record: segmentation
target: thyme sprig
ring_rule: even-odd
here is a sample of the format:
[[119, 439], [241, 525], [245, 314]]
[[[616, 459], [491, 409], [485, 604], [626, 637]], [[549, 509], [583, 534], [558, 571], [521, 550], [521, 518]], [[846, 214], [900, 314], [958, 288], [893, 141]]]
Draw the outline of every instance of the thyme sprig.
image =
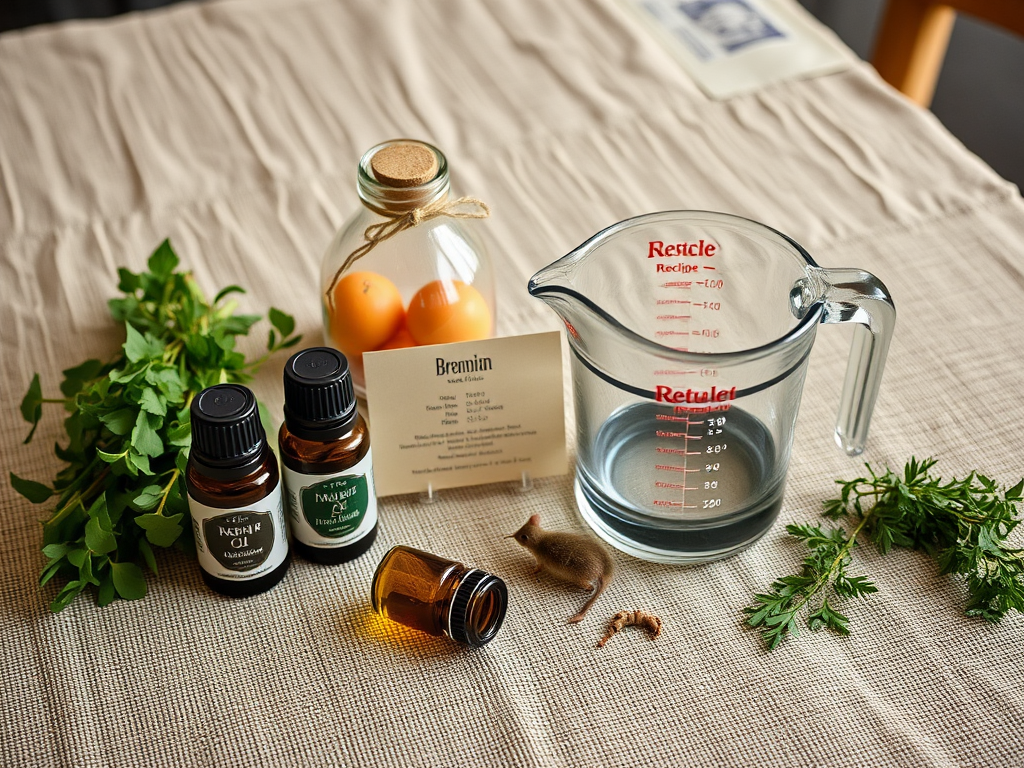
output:
[[63, 420], [68, 442], [55, 445], [56, 456], [66, 464], [49, 485], [10, 474], [12, 487], [35, 504], [57, 499], [43, 525], [43, 554], [48, 558], [40, 577], [40, 587], [58, 575], [66, 581], [49, 606], [54, 613], [63, 609], [90, 585], [96, 589], [101, 607], [117, 598], [136, 599], [144, 597], [147, 587], [142, 565], [157, 573], [153, 546], [188, 549], [192, 545], [183, 475], [191, 439], [189, 409], [194, 395], [216, 383], [249, 381], [254, 370], [275, 351], [297, 345], [293, 317], [271, 307], [267, 354], [251, 362], [235, 349], [236, 337], [246, 334], [261, 316], [235, 314], [236, 302], [228, 297], [244, 290], [234, 285], [222, 289], [210, 303], [189, 273], [176, 271], [180, 259], [165, 240], [148, 259], [148, 270], [139, 274], [119, 269], [119, 288], [125, 295], [108, 302], [113, 319], [124, 323], [126, 340], [118, 357], [108, 362], [92, 359], [64, 371], [60, 397], [43, 397], [39, 374], [35, 374], [20, 407], [23, 417], [33, 425], [25, 442], [31, 441], [46, 404], [60, 404], [69, 415]]
[[744, 609], [747, 624], [760, 630], [769, 651], [775, 648], [789, 635], [797, 636], [802, 615], [811, 631], [826, 628], [840, 635], [850, 634], [849, 619], [835, 608], [844, 599], [867, 596], [878, 589], [868, 577], [849, 575], [854, 551], [862, 541], [872, 544], [882, 556], [898, 546], [923, 551], [936, 560], [942, 573], [962, 578], [969, 595], [965, 614], [997, 623], [1010, 611], [1024, 612], [1024, 550], [1009, 547], [1006, 540], [1020, 521], [1018, 508], [1024, 489], [1024, 479], [1004, 492], [994, 480], [978, 472], [946, 482], [929, 472], [937, 461], [910, 459], [901, 475], [887, 468], [880, 475], [867, 464], [868, 476], [836, 481], [841, 488], [839, 496], [824, 502], [823, 516], [835, 521], [846, 520], [850, 527], [830, 527], [827, 531], [816, 525], [787, 525], [787, 531], [809, 549], [799, 573], [774, 580], [768, 593], [754, 595], [754, 604]]

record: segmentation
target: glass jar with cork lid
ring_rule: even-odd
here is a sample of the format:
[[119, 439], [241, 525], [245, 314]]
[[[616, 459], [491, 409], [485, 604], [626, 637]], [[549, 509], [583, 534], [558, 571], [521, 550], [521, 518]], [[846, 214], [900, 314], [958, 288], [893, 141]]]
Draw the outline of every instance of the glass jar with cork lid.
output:
[[490, 338], [495, 329], [495, 302], [493, 270], [477, 226], [490, 214], [487, 205], [473, 197], [451, 198], [448, 163], [442, 151], [421, 141], [402, 139], [381, 143], [363, 154], [357, 170], [357, 191], [362, 205], [344, 224], [326, 251], [322, 264], [321, 287], [325, 343], [346, 354], [357, 394], [365, 396], [362, 356], [363, 352]]

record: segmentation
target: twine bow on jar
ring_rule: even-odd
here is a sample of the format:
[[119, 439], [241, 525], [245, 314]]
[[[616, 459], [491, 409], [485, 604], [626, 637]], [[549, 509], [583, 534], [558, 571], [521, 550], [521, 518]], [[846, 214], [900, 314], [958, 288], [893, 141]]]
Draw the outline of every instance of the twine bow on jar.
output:
[[445, 199], [401, 214], [377, 210], [379, 214], [385, 216], [389, 220], [371, 225], [364, 232], [364, 242], [349, 254], [341, 266], [336, 272], [325, 294], [331, 308], [334, 308], [333, 291], [343, 274], [358, 260], [367, 254], [380, 243], [406, 230], [436, 218], [445, 217], [460, 219], [482, 219], [490, 216], [490, 210], [486, 203], [474, 197], [462, 197], [451, 201]]

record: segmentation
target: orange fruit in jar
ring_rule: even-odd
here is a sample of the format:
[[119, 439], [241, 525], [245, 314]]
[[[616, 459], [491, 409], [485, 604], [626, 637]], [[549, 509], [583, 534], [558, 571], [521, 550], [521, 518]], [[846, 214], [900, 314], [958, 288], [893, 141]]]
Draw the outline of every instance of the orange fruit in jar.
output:
[[402, 298], [398, 289], [388, 278], [373, 272], [361, 271], [348, 274], [339, 281], [333, 290], [333, 308], [328, 306], [332, 339], [345, 355], [356, 355], [379, 347], [395, 335], [402, 326], [405, 316]]
[[389, 350], [413, 347], [416, 343], [406, 325], [403, 325], [394, 336], [377, 349], [381, 350]]
[[491, 337], [492, 323], [490, 307], [479, 291], [472, 286], [457, 280], [435, 280], [420, 289], [413, 297], [407, 310], [406, 325], [417, 345], [426, 345], [484, 339]]

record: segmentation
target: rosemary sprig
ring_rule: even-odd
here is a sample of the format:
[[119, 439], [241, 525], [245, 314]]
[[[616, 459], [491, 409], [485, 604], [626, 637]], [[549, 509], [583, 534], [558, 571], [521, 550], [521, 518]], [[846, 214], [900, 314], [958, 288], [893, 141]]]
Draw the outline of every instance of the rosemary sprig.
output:
[[866, 596], [878, 590], [866, 576], [851, 576], [848, 571], [859, 541], [871, 542], [883, 556], [895, 546], [925, 551], [937, 561], [941, 572], [962, 578], [969, 593], [966, 614], [996, 623], [1010, 611], [1024, 611], [1024, 551], [1009, 547], [1005, 541], [1020, 521], [1018, 515], [1024, 480], [1002, 493], [996, 481], [978, 472], [945, 482], [929, 473], [937, 461], [910, 459], [901, 475], [888, 469], [880, 475], [867, 464], [868, 476], [836, 483], [842, 487], [839, 496], [824, 502], [823, 516], [832, 520], [848, 520], [852, 528], [833, 527], [826, 531], [815, 525], [789, 525], [786, 530], [810, 549], [799, 573], [774, 580], [768, 593], [754, 595], [754, 604], [744, 609], [747, 625], [760, 629], [769, 651], [778, 646], [788, 635], [797, 636], [799, 619], [803, 614], [810, 630], [827, 628], [841, 635], [849, 634], [849, 618], [834, 608], [843, 599]]

